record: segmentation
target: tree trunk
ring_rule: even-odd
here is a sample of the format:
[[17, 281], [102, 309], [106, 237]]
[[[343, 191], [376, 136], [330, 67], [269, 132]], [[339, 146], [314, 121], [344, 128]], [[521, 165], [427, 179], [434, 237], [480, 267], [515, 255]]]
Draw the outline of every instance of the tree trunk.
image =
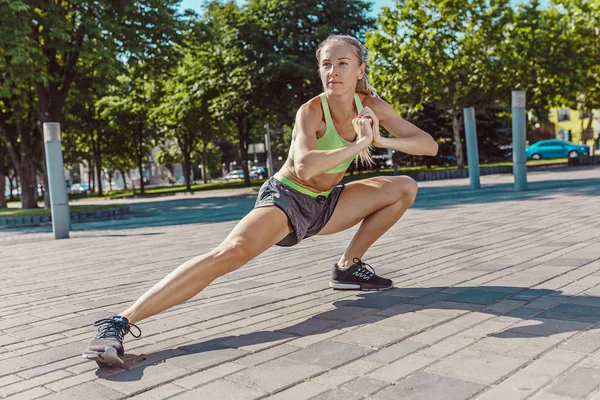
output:
[[20, 196], [22, 209], [38, 208], [37, 201], [37, 190], [34, 160], [33, 158], [32, 133], [26, 126], [17, 126], [19, 141], [19, 146], [18, 151], [16, 146], [8, 135], [6, 124], [0, 127], [0, 135], [7, 149], [13, 164], [20, 180], [21, 186], [21, 192]]
[[126, 177], [124, 169], [119, 169], [119, 171], [121, 175], [123, 180], [124, 190], [127, 190]]
[[455, 160], [459, 169], [464, 169], [464, 156], [463, 149], [460, 132], [461, 126], [461, 114], [460, 109], [454, 108], [452, 112], [452, 120], [453, 136], [455, 143]]
[[140, 175], [140, 192], [142, 195], [145, 194], [144, 169], [143, 171], [143, 122], [140, 122], [138, 128], [138, 167]]
[[3, 208], [7, 208], [7, 202], [5, 193], [6, 187], [6, 171], [4, 161], [4, 153], [3, 155], [2, 150], [0, 147], [0, 209]]
[[186, 152], [186, 154], [184, 154], [184, 164], [183, 162], [184, 177], [186, 188], [187, 191], [191, 191], [191, 167], [190, 154]]
[[244, 184], [246, 187], [250, 187], [250, 180], [248, 168], [248, 150], [249, 134], [251, 126], [250, 122], [247, 117], [239, 116], [237, 122], [239, 145], [240, 156], [241, 160], [241, 166], [244, 173]]
[[16, 185], [17, 176], [16, 173], [14, 175], [10, 175], [9, 178], [9, 191], [10, 189], [9, 199], [10, 201], [14, 201], [15, 200], [14, 195], [13, 193]]
[[207, 150], [207, 142], [205, 139], [203, 142], [202, 154], [203, 176], [203, 182], [205, 185], [208, 181], [207, 177], [208, 173], [208, 169]]

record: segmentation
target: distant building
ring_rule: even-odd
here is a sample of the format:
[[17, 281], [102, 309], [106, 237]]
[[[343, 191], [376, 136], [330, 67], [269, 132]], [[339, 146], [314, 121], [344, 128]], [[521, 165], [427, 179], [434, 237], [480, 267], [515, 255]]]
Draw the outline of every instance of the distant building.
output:
[[[556, 139], [568, 141], [574, 143], [580, 143], [589, 145], [598, 144], [598, 139], [600, 135], [600, 129], [599, 110], [595, 110], [593, 114], [581, 112], [581, 111], [565, 108], [554, 108], [550, 110], [549, 120], [553, 125]], [[591, 127], [587, 130], [590, 118], [593, 118]]]

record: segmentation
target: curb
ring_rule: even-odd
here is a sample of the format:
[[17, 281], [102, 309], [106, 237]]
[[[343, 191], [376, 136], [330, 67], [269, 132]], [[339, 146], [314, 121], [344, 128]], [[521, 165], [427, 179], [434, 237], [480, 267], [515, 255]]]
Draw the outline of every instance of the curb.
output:
[[[428, 171], [418, 173], [415, 178], [416, 181], [426, 181], [450, 179], [468, 178], [469, 176], [468, 168], [460, 170]], [[578, 162], [574, 162], [536, 166], [528, 166], [527, 171], [539, 170], [538, 171], [554, 169], [591, 166], [600, 164], [600, 159], [594, 159], [590, 158], [579, 158]], [[480, 175], [503, 174], [513, 174], [513, 166], [499, 166], [497, 167], [484, 167], [480, 168]]]
[[[132, 213], [127, 205], [122, 207], [114, 208], [102, 210], [81, 212], [70, 212], [71, 223], [108, 220], [118, 218], [126, 214]], [[18, 217], [8, 218], [0, 218], [0, 229], [5, 228], [16, 228], [41, 226], [51, 224], [52, 220], [51, 215], [39, 215], [37, 216]]]

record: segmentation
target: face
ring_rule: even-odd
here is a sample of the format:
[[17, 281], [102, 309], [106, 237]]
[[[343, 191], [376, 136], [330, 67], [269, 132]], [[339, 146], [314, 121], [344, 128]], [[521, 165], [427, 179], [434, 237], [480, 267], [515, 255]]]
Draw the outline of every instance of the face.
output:
[[360, 65], [351, 45], [340, 43], [336, 43], [326, 46], [321, 53], [319, 63], [319, 70], [322, 82], [325, 92], [331, 94], [354, 93], [357, 82], [363, 76], [365, 69], [365, 64]]

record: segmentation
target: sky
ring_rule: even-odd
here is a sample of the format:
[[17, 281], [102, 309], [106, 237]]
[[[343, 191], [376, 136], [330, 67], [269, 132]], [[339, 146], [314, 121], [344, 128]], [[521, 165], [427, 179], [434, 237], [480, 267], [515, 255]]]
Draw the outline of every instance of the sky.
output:
[[[392, 7], [396, 1], [392, 0], [371, 0], [373, 6], [370, 15], [375, 18], [379, 13], [382, 7], [387, 6]], [[205, 0], [182, 0], [180, 8], [183, 10], [188, 9], [192, 9], [201, 14], [201, 6]], [[511, 0], [511, 4], [514, 6], [528, 0]], [[543, 0], [540, 2], [542, 6], [548, 5], [549, 0]], [[242, 3], [244, 1], [238, 1], [238, 3]]]

